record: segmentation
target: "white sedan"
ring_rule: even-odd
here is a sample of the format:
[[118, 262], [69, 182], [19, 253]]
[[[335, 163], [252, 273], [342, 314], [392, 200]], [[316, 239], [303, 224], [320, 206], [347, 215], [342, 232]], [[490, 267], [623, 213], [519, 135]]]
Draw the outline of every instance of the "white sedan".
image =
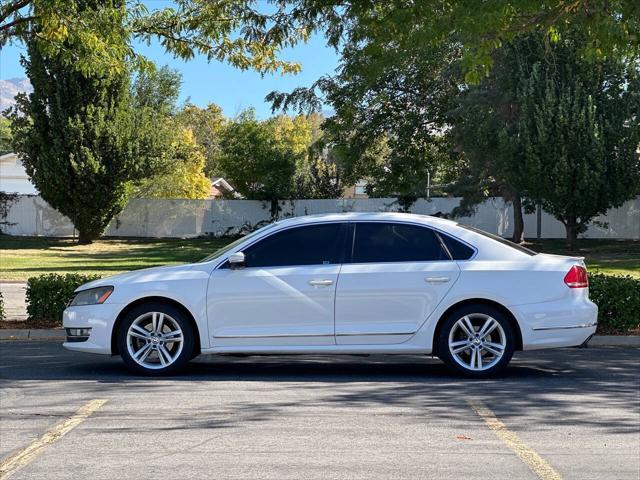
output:
[[79, 287], [64, 314], [67, 349], [98, 354], [119, 354], [127, 365], [138, 373], [155, 374], [173, 373], [200, 354], [435, 354], [456, 372], [481, 378], [505, 369], [515, 351], [582, 345], [596, 332], [597, 306], [589, 300], [587, 271], [581, 258], [538, 254], [493, 235], [448, 220], [427, 216], [393, 213], [366, 213], [358, 214], [333, 214], [293, 218], [270, 224], [230, 244], [197, 263], [135, 271], [94, 281]]

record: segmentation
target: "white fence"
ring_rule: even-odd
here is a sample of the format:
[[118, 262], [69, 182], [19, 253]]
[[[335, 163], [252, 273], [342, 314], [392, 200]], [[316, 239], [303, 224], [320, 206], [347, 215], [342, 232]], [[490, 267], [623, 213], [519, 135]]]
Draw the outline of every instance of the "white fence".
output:
[[[245, 227], [252, 227], [270, 220], [269, 206], [265, 202], [244, 200], [191, 200], [133, 199], [119, 216], [112, 221], [106, 232], [106, 236], [137, 237], [193, 237], [206, 235], [221, 236], [236, 233]], [[26, 195], [18, 197], [11, 205], [1, 231], [14, 235], [71, 236], [75, 234], [70, 221], [55, 210], [39, 197]], [[280, 217], [300, 216], [319, 213], [397, 211], [399, 206], [394, 199], [342, 199], [282, 201]], [[612, 209], [592, 223], [583, 237], [598, 238], [640, 239], [640, 196], [616, 209]], [[507, 237], [513, 230], [512, 207], [499, 199], [491, 199], [480, 205], [474, 217], [459, 218], [459, 222]], [[460, 201], [456, 198], [434, 198], [429, 201], [422, 199], [414, 204], [411, 211], [422, 214], [449, 213]], [[563, 238], [565, 234], [564, 226], [549, 214], [542, 212], [541, 238]], [[525, 218], [525, 236], [531, 238], [537, 235], [537, 214], [527, 214]]]

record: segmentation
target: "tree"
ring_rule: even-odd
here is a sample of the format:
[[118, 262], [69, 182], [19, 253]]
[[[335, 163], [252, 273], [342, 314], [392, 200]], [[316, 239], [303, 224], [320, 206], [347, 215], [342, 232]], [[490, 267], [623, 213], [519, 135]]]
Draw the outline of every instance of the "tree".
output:
[[29, 96], [22, 94], [17, 99], [17, 105], [11, 115], [14, 145], [31, 179], [45, 200], [62, 213], [70, 218], [78, 231], [80, 243], [89, 243], [100, 236], [112, 218], [122, 210], [136, 182], [153, 174], [164, 162], [166, 136], [163, 125], [149, 108], [132, 108], [128, 73], [117, 70], [90, 77], [74, 69], [55, 55], [43, 54], [36, 43], [28, 43], [29, 60], [22, 60], [34, 90]]
[[[295, 16], [288, 14], [286, 2], [280, 2], [267, 13], [255, 9], [253, 0], [175, 0], [168, 6], [150, 9], [144, 0], [4, 0], [0, 6], [0, 48], [10, 41], [35, 42], [46, 55], [58, 58], [61, 63], [71, 66], [88, 76], [113, 70], [126, 71], [130, 62], [148, 64], [144, 56], [136, 52], [136, 46], [158, 40], [168, 53], [184, 60], [190, 59], [197, 54], [206, 56], [208, 60], [226, 61], [240, 69], [252, 68], [262, 72], [295, 72], [300, 69], [297, 64], [279, 60], [277, 56], [280, 49], [308, 37], [308, 29], [301, 28]], [[111, 28], [115, 21], [120, 27], [116, 34]]]
[[[306, 38], [308, 31], [294, 28], [282, 4], [273, 12], [264, 14], [254, 9], [252, 0], [219, 1], [201, 0], [176, 0], [172, 6], [151, 11], [142, 2], [118, 0], [11, 0], [0, 5], [0, 47], [10, 41], [21, 41], [27, 44], [30, 58], [24, 61], [35, 92], [28, 97], [23, 95], [12, 117], [17, 146], [26, 164], [27, 171], [45, 199], [72, 219], [79, 231], [81, 242], [88, 242], [100, 235], [112, 217], [121, 210], [136, 183], [156, 172], [166, 157], [164, 111], [154, 111], [152, 106], [144, 103], [133, 108], [127, 81], [132, 65], [139, 68], [143, 82], [145, 73], [152, 70], [149, 61], [135, 52], [134, 45], [156, 39], [173, 55], [186, 60], [197, 54], [229, 63], [243, 69], [252, 68], [263, 73], [278, 70], [286, 73], [299, 70], [298, 65], [278, 60], [277, 54], [280, 48]], [[85, 203], [88, 199], [94, 200], [90, 206]]]
[[182, 75], [176, 70], [170, 69], [167, 65], [157, 69], [156, 65], [152, 65], [148, 68], [138, 71], [132, 89], [132, 93], [133, 107], [137, 109], [147, 109], [153, 112], [157, 115], [168, 117], [176, 114], [177, 106], [176, 108], [182, 82]]
[[171, 143], [168, 155], [170, 161], [166, 168], [156, 175], [142, 181], [136, 192], [136, 196], [146, 198], [200, 199], [208, 198], [211, 193], [211, 180], [204, 174], [205, 164], [205, 157], [201, 147], [196, 143], [192, 130], [182, 129], [175, 135], [175, 139]]
[[[326, 33], [328, 42], [341, 53], [341, 64], [336, 75], [319, 79], [311, 88], [295, 89], [290, 95], [274, 92], [268, 97], [274, 108], [319, 109], [324, 101], [333, 106], [337, 114], [325, 126], [336, 135], [336, 143], [346, 163], [345, 178], [353, 171], [370, 179], [369, 194], [397, 194], [405, 208], [425, 190], [427, 174], [444, 180], [459, 171], [465, 181], [465, 207], [469, 208], [489, 194], [499, 194], [514, 202], [515, 238], [522, 238], [521, 189], [516, 187], [515, 180], [504, 175], [503, 168], [510, 172], [510, 165], [502, 165], [514, 153], [513, 144], [504, 144], [491, 137], [476, 149], [500, 153], [497, 157], [488, 155], [461, 156], [457, 168], [452, 161], [460, 154], [451, 151], [451, 146], [460, 150], [460, 142], [450, 142], [448, 113], [460, 90], [480, 82], [491, 72], [502, 46], [527, 33], [539, 35], [547, 60], [555, 45], [571, 38], [575, 31], [583, 31], [582, 42], [574, 44], [575, 56], [587, 62], [605, 58], [637, 58], [640, 47], [640, 4], [634, 0], [600, 1], [515, 0], [510, 2], [460, 0], [445, 2], [391, 0], [387, 2], [328, 2], [320, 0], [301, 0], [296, 4], [307, 9], [303, 22], [310, 26], [315, 24]], [[485, 127], [483, 135], [493, 135], [489, 122], [478, 125], [468, 122], [469, 131]], [[501, 105], [508, 106], [509, 99], [496, 99]]]
[[494, 53], [494, 65], [488, 76], [483, 78], [479, 84], [465, 86], [453, 103], [454, 106], [450, 112], [451, 134], [455, 148], [461, 154], [457, 157], [458, 165], [458, 176], [448, 189], [450, 193], [461, 197], [460, 205], [453, 210], [453, 216], [470, 216], [480, 204], [491, 197], [499, 196], [512, 203], [514, 224], [512, 240], [517, 243], [524, 241], [523, 195], [527, 191], [519, 191], [514, 187], [512, 170], [523, 155], [522, 146], [517, 143], [517, 110], [515, 95], [517, 83], [513, 74], [515, 68], [514, 60], [506, 47]]
[[565, 225], [567, 241], [571, 248], [575, 248], [577, 235], [585, 230], [589, 222], [595, 217], [633, 197], [640, 189], [640, 62], [639, 58], [617, 57], [591, 60], [579, 56], [579, 47], [584, 41], [583, 33], [577, 32], [572, 36], [567, 36], [553, 46], [551, 57], [544, 55], [544, 46], [539, 37], [528, 37], [510, 46], [510, 53], [517, 67], [514, 71], [517, 82], [516, 98], [517, 117], [515, 135], [502, 134], [504, 142], [523, 154], [513, 159], [510, 169], [512, 181], [518, 188], [525, 189], [531, 199], [541, 202], [543, 207]]
[[306, 117], [301, 115], [293, 117], [284, 115], [280, 115], [267, 120], [266, 124], [270, 127], [273, 134], [275, 142], [298, 159], [306, 153], [312, 141], [312, 135], [311, 126]]
[[637, 55], [640, 51], [640, 3], [636, 0], [456, 0], [444, 1], [422, 0], [387, 0], [383, 2], [367, 1], [295, 0], [288, 13], [306, 28], [324, 31], [330, 45], [339, 50], [346, 43], [376, 43], [381, 46], [394, 44], [398, 38], [410, 39], [412, 44], [438, 48], [454, 36], [463, 53], [463, 68], [468, 83], [476, 83], [489, 71], [493, 63], [493, 52], [523, 34], [541, 33], [545, 35], [547, 48], [565, 35], [577, 29], [587, 33], [584, 44], [577, 46], [580, 57], [603, 58], [613, 55]]
[[[368, 194], [374, 196], [397, 196], [403, 209], [408, 209], [417, 199], [427, 195], [429, 179], [441, 177], [440, 166], [448, 163], [450, 146], [446, 135], [447, 117], [450, 101], [458, 94], [461, 78], [457, 63], [462, 53], [453, 40], [438, 47], [416, 41], [410, 30], [389, 33], [368, 31], [366, 25], [355, 23], [348, 32], [341, 51], [340, 67], [336, 76], [320, 78], [310, 89], [298, 89], [289, 94], [273, 92], [267, 97], [273, 104], [274, 109], [296, 109], [300, 111], [319, 109], [324, 101], [336, 112], [323, 125], [326, 135], [326, 142], [334, 147], [344, 173], [343, 179], [350, 184], [364, 177], [368, 182]], [[381, 9], [387, 11], [386, 3]]]
[[10, 123], [9, 119], [1, 115], [0, 116], [0, 156], [13, 151], [12, 146], [12, 136], [10, 127]]
[[197, 142], [203, 149], [206, 160], [205, 172], [209, 177], [218, 175], [218, 169], [216, 164], [216, 160], [220, 154], [220, 144], [222, 133], [227, 122], [220, 107], [214, 104], [210, 104], [203, 108], [198, 107], [192, 104], [188, 104], [175, 114], [175, 119], [178, 124], [192, 131]]
[[294, 197], [300, 199], [317, 199], [338, 198], [342, 195], [343, 189], [343, 183], [341, 182], [339, 166], [332, 160], [325, 157], [324, 153], [311, 150], [304, 162], [298, 165], [294, 179]]
[[336, 154], [336, 149], [328, 141], [322, 128], [326, 118], [320, 113], [312, 112], [304, 117], [300, 116], [297, 118], [304, 118], [306, 126], [310, 134], [309, 144], [306, 149], [307, 153], [297, 165], [295, 177], [295, 198], [317, 199], [338, 198], [343, 194], [343, 184], [342, 179], [343, 169]]
[[291, 198], [294, 191], [293, 182], [297, 164], [304, 153], [300, 139], [303, 135], [288, 135], [295, 127], [295, 122], [281, 118], [272, 119], [262, 122], [257, 119], [253, 110], [245, 110], [224, 129], [220, 146], [220, 155], [217, 162], [220, 173], [225, 176], [239, 193], [248, 199], [270, 201], [271, 216], [276, 218], [279, 210], [278, 200]]
[[154, 176], [142, 180], [136, 187], [135, 196], [147, 198], [169, 198], [198, 199], [207, 198], [211, 192], [211, 181], [205, 174], [206, 161], [203, 149], [198, 143], [191, 129], [185, 126], [178, 117], [177, 105], [182, 79], [180, 73], [165, 66], [159, 69], [153, 68], [139, 72], [132, 88], [133, 106], [134, 110], [152, 112], [164, 135], [166, 162]]

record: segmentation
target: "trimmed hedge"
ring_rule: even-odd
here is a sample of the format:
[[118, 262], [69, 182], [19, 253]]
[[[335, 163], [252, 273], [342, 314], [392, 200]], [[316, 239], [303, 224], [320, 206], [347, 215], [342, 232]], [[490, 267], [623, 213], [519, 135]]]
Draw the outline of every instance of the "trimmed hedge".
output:
[[27, 282], [26, 294], [27, 310], [29, 319], [48, 324], [52, 326], [62, 326], [62, 314], [75, 289], [83, 284], [100, 278], [100, 276], [94, 275], [67, 274], [63, 275], [55, 274], [48, 274], [29, 278]]
[[631, 330], [640, 330], [640, 280], [629, 276], [618, 276], [595, 273], [589, 273], [589, 294], [592, 301], [597, 304], [599, 309], [598, 320], [598, 334], [627, 334]]

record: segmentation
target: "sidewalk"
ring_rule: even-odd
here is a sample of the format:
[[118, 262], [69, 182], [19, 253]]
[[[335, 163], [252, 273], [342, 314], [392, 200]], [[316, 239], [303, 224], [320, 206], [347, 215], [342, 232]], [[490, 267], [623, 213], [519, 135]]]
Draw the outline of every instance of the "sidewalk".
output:
[[27, 319], [26, 304], [26, 300], [25, 296], [26, 290], [26, 282], [17, 281], [15, 282], [3, 280], [0, 280], [0, 292], [2, 293], [5, 307], [5, 319], [12, 321], [23, 321]]

